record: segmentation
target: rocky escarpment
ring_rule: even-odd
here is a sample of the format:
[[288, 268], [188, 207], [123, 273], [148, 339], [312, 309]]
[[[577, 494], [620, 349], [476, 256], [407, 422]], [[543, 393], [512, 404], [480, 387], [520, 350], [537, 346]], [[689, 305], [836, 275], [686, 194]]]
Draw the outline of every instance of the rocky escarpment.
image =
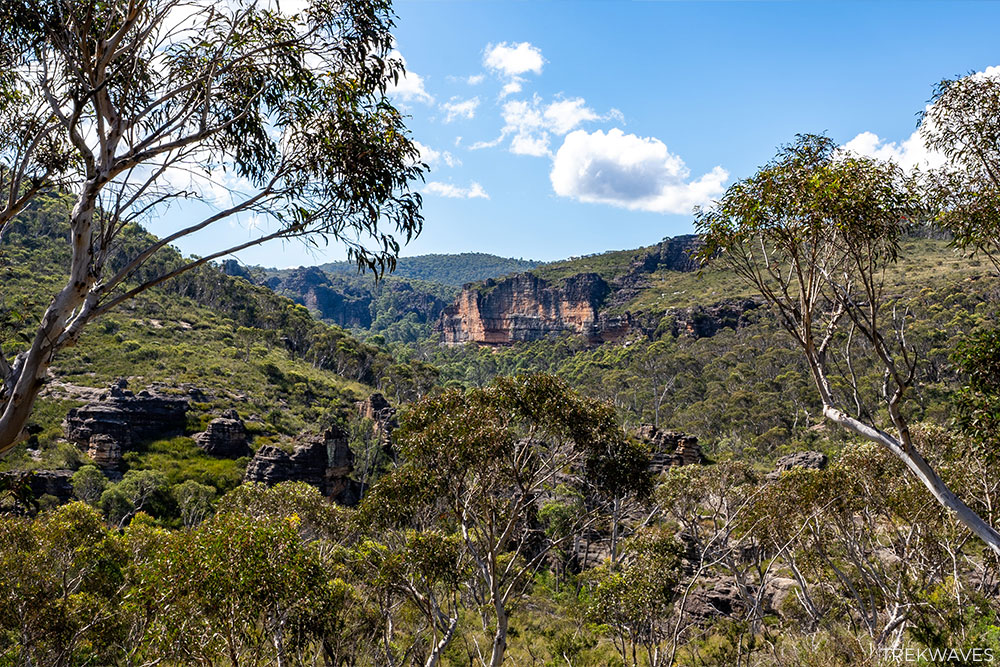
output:
[[244, 478], [244, 482], [259, 482], [270, 485], [288, 481], [301, 481], [316, 487], [326, 496], [342, 504], [355, 505], [360, 498], [360, 485], [349, 477], [353, 469], [354, 456], [349, 446], [347, 433], [340, 429], [333, 428], [320, 435], [301, 435], [294, 444], [291, 452], [274, 445], [265, 445], [258, 450], [248, 465]]
[[567, 278], [561, 287], [529, 273], [512, 275], [499, 281], [489, 280], [481, 285], [466, 285], [455, 304], [444, 309], [436, 327], [445, 344], [460, 344], [470, 342], [498, 345], [535, 340], [564, 333], [580, 334], [594, 341], [611, 339], [629, 327], [617, 318], [602, 320], [599, 310], [612, 288], [597, 273], [582, 273]]
[[657, 271], [692, 272], [699, 267], [692, 255], [701, 245], [700, 236], [686, 235], [667, 239], [635, 256], [625, 270], [609, 282], [596, 273], [581, 273], [567, 277], [561, 285], [553, 284], [532, 273], [516, 274], [503, 279], [465, 286], [456, 301], [441, 313], [436, 329], [442, 343], [452, 345], [472, 342], [487, 345], [498, 345], [539, 340], [552, 335], [571, 333], [581, 335], [591, 344], [622, 340], [632, 334], [658, 336], [669, 333], [674, 336], [709, 337], [726, 328], [736, 329], [749, 323], [761, 304], [759, 300], [744, 298], [725, 299], [713, 304], [651, 312], [627, 310], [628, 304], [652, 285], [651, 276]]
[[97, 401], [69, 411], [64, 422], [65, 438], [85, 450], [98, 466], [115, 469], [120, 464], [122, 455], [136, 444], [145, 440], [183, 434], [186, 423], [186, 415], [189, 405], [187, 399], [165, 396], [144, 390], [136, 394], [129, 390], [126, 379], [118, 379]]
[[688, 235], [667, 239], [636, 257], [624, 272], [610, 283], [596, 273], [580, 273], [569, 277], [559, 286], [531, 273], [516, 274], [503, 279], [466, 285], [455, 302], [442, 312], [436, 327], [443, 343], [451, 345], [472, 342], [489, 345], [498, 345], [539, 340], [554, 335], [569, 333], [581, 335], [592, 344], [621, 340], [634, 330], [646, 330], [631, 312], [622, 312], [622, 307], [649, 285], [649, 275], [658, 270], [685, 272], [698, 268], [690, 253], [701, 244], [698, 236]]
[[609, 308], [620, 308], [637, 296], [641, 291], [650, 286], [650, 275], [659, 270], [679, 272], [691, 272], [699, 267], [691, 254], [703, 245], [699, 235], [682, 235], [666, 239], [644, 252], [632, 261], [627, 271], [613, 281], [612, 287], [613, 293], [608, 303]]
[[413, 314], [418, 323], [434, 322], [447, 304], [436, 296], [405, 281], [387, 279], [376, 285], [369, 276], [357, 276], [332, 275], [317, 267], [304, 267], [278, 273], [262, 281], [267, 287], [294, 300], [312, 311], [321, 319], [346, 327], [371, 328], [377, 315], [390, 310], [398, 320]]

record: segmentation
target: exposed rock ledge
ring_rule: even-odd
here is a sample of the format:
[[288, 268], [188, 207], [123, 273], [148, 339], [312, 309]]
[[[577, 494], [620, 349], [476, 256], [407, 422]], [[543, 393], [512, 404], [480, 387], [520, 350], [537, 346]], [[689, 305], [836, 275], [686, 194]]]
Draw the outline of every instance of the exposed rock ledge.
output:
[[584, 335], [589, 341], [618, 340], [629, 328], [629, 316], [602, 318], [598, 310], [612, 289], [597, 273], [582, 273], [567, 278], [563, 286], [554, 285], [530, 273], [513, 275], [498, 281], [491, 279], [480, 285], [466, 285], [455, 303], [444, 309], [436, 327], [443, 343], [452, 345], [470, 342], [498, 345], [539, 340], [552, 335], [571, 333]]
[[99, 466], [106, 468], [115, 468], [120, 464], [122, 453], [143, 440], [183, 434], [186, 422], [186, 415], [189, 405], [188, 400], [152, 393], [144, 389], [137, 394], [129, 391], [126, 379], [117, 379], [97, 401], [69, 411], [64, 422], [64, 430], [66, 439], [84, 449]]
[[360, 499], [360, 485], [350, 477], [353, 467], [354, 456], [349, 446], [347, 433], [339, 429], [329, 429], [322, 435], [300, 435], [291, 452], [272, 445], [261, 446], [248, 465], [244, 478], [244, 482], [259, 482], [269, 485], [287, 481], [302, 481], [316, 487], [326, 496], [344, 505], [355, 505]]

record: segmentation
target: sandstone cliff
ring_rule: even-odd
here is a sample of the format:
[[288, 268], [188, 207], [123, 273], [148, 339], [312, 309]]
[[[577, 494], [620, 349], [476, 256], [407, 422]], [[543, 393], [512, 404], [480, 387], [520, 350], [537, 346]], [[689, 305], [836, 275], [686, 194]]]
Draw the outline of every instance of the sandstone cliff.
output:
[[669, 238], [636, 256], [613, 281], [609, 282], [596, 273], [586, 272], [570, 276], [559, 286], [531, 273], [516, 274], [502, 279], [466, 285], [455, 302], [443, 310], [436, 327], [443, 343], [452, 345], [470, 342], [493, 345], [539, 340], [549, 336], [567, 333], [582, 335], [591, 343], [618, 341], [637, 329], [644, 330], [629, 312], [622, 312], [622, 307], [649, 285], [649, 274], [661, 270], [688, 272], [698, 267], [689, 254], [701, 244], [698, 236], [688, 235]]
[[567, 332], [581, 334], [594, 341], [615, 337], [628, 328], [618, 321], [608, 322], [601, 320], [599, 310], [611, 290], [610, 285], [595, 273], [582, 273], [567, 278], [562, 286], [554, 285], [530, 273], [512, 275], [499, 281], [489, 280], [480, 285], [466, 285], [455, 303], [444, 309], [438, 322], [437, 329], [446, 345], [473, 342], [496, 345], [535, 340]]

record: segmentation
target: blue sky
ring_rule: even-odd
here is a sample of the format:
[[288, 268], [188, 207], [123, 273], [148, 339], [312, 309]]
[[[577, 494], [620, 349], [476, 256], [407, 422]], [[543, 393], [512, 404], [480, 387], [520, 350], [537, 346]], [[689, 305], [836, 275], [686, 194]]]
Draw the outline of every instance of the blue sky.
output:
[[[1000, 20], [1000, 4], [992, 2], [664, 2], [598, 1], [396, 0], [398, 49], [411, 73], [394, 97], [410, 116], [408, 124], [433, 167], [424, 190], [425, 230], [402, 254], [477, 251], [544, 260], [651, 244], [666, 236], [691, 232], [693, 203], [704, 203], [774, 155], [776, 147], [800, 132], [826, 132], [838, 142], [905, 160], [920, 152], [910, 139], [935, 80], [1000, 64], [996, 33]], [[296, 243], [249, 251], [240, 256], [243, 261], [283, 267], [342, 258], [339, 247], [309, 254]], [[204, 238], [185, 250], [197, 252]]]

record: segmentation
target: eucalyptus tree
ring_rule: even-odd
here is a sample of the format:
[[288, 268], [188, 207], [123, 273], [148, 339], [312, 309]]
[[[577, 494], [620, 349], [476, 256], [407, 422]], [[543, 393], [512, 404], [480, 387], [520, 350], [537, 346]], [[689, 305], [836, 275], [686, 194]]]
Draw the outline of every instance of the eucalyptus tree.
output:
[[804, 355], [822, 403], [824, 416], [842, 427], [881, 446], [900, 459], [944, 507], [950, 510], [996, 553], [1000, 554], [1000, 535], [950, 489], [914, 445], [904, 404], [913, 392], [920, 359], [906, 337], [910, 316], [905, 303], [885, 290], [887, 271], [895, 264], [905, 228], [926, 214], [918, 196], [902, 169], [890, 163], [844, 154], [827, 136], [801, 135], [754, 175], [731, 186], [711, 209], [698, 212], [696, 225], [707, 241], [699, 254], [703, 261], [721, 261], [763, 296]]
[[[51, 298], [30, 342], [0, 355], [0, 455], [25, 437], [24, 429], [53, 359], [60, 350], [77, 342], [86, 324], [144, 291], [207, 262], [267, 241], [343, 242], [357, 265], [379, 271], [393, 267], [401, 243], [421, 231], [420, 197], [410, 187], [425, 171], [398, 110], [386, 99], [387, 89], [402, 75], [402, 62], [392, 56], [394, 18], [388, 0], [314, 0], [306, 11], [289, 15], [262, 0], [231, 3], [203, 0], [11, 0], [0, 5], [0, 124], [5, 140], [0, 149], [0, 250], [20, 215], [46, 192], [70, 198], [67, 280]], [[156, 259], [161, 249], [229, 219], [247, 222], [247, 231], [199, 257], [165, 268]], [[183, 209], [187, 217], [175, 229], [138, 247], [120, 248], [129, 231], [185, 201], [201, 203]]]
[[979, 72], [955, 80], [946, 79], [937, 84], [930, 104], [922, 115], [920, 133], [928, 147], [943, 154], [947, 160], [946, 166], [930, 174], [931, 192], [936, 196], [940, 221], [954, 236], [955, 244], [962, 248], [982, 252], [1000, 269], [1000, 73]]
[[[579, 396], [560, 380], [546, 374], [498, 378], [487, 387], [466, 392], [451, 390], [417, 403], [403, 414], [394, 436], [403, 464], [375, 484], [366, 504], [383, 512], [383, 518], [404, 526], [412, 524], [415, 516], [434, 516], [445, 534], [458, 533], [468, 567], [470, 594], [484, 612], [483, 629], [492, 635], [492, 646], [484, 663], [497, 667], [503, 662], [507, 647], [510, 614], [552, 552], [608, 517], [614, 498], [650, 492], [647, 452], [626, 437], [610, 405]], [[558, 530], [547, 530], [546, 520], [559, 522]], [[562, 503], [561, 511], [554, 511], [553, 503]], [[585, 502], [564, 501], [575, 496]]]

